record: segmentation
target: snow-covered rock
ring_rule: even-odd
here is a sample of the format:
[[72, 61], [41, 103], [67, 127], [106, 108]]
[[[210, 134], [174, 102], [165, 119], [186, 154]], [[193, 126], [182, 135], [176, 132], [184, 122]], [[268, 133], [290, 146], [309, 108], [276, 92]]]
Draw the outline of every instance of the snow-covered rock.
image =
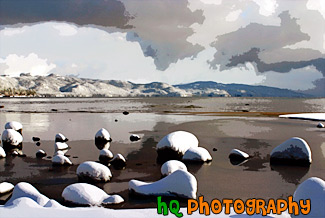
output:
[[203, 162], [207, 162], [212, 161], [212, 158], [210, 154], [205, 148], [201, 147], [190, 147], [185, 153], [182, 159], [183, 159], [183, 161]]
[[105, 182], [109, 181], [112, 176], [110, 169], [104, 165], [96, 162], [90, 161], [86, 161], [79, 165], [77, 169], [77, 174], [79, 179], [85, 181]]
[[286, 118], [295, 119], [310, 120], [321, 121], [325, 121], [325, 113], [302, 113], [298, 114], [293, 114], [279, 115], [280, 118]]
[[70, 162], [69, 158], [61, 154], [53, 156], [52, 161], [52, 165], [55, 166], [61, 166], [65, 165], [68, 166], [73, 165], [71, 161]]
[[54, 146], [54, 150], [56, 151], [61, 150], [65, 150], [69, 148], [69, 146], [64, 142], [55, 142]]
[[110, 150], [106, 149], [102, 149], [100, 152], [99, 159], [99, 161], [106, 164], [114, 158], [114, 156], [112, 152]]
[[68, 140], [69, 139], [65, 137], [62, 133], [59, 133], [55, 135], [55, 142], [67, 142]]
[[302, 200], [310, 199], [311, 203], [311, 210], [309, 214], [308, 215], [303, 215], [301, 214], [297, 216], [291, 216], [293, 217], [325, 217], [325, 181], [319, 178], [315, 177], [311, 177], [299, 185], [295, 192], [293, 196], [293, 201], [298, 202]]
[[112, 141], [111, 137], [109, 133], [106, 129], [102, 128], [96, 133], [95, 138], [95, 143], [96, 147], [100, 150], [105, 149], [109, 149], [110, 145], [111, 140]]
[[250, 157], [249, 156], [247, 153], [246, 153], [238, 149], [232, 149], [229, 155], [230, 160], [231, 159], [235, 159], [244, 160]]
[[23, 126], [20, 122], [14, 121], [10, 121], [12, 122], [7, 122], [5, 125], [5, 129], [12, 129], [21, 133]]
[[289, 139], [273, 149], [271, 153], [271, 157], [270, 158], [271, 164], [278, 164], [276, 163], [283, 164], [306, 165], [308, 165], [312, 163], [312, 159], [311, 152], [310, 148], [306, 141], [298, 137], [294, 137]]
[[18, 132], [12, 129], [5, 129], [2, 134], [2, 141], [4, 145], [7, 144], [11, 145], [12, 146], [18, 146], [23, 140], [23, 139], [22, 135]]
[[45, 151], [43, 150], [38, 150], [36, 153], [36, 157], [39, 158], [45, 157], [47, 155]]
[[182, 170], [187, 171], [187, 167], [186, 166], [183, 162], [176, 160], [170, 160], [166, 162], [161, 166], [161, 174], [164, 176], [166, 176], [176, 171], [177, 170]]
[[132, 142], [140, 140], [141, 138], [139, 135], [133, 134], [130, 136], [130, 141], [132, 141]]
[[180, 159], [190, 147], [198, 147], [199, 142], [195, 135], [191, 133], [184, 131], [177, 131], [169, 134], [163, 137], [159, 142], [156, 147], [157, 152], [158, 154], [158, 158], [162, 159], [162, 161], [167, 160], [176, 159]]
[[56, 201], [52, 199], [51, 199], [43, 206], [46, 208], [55, 208], [59, 209], [63, 208], [61, 209], [65, 208], [65, 207], [61, 205], [61, 204]]
[[62, 196], [64, 200], [75, 204], [82, 205], [96, 206], [112, 204], [118, 204], [124, 202], [124, 200], [121, 196], [117, 195], [108, 195], [106, 192], [99, 188], [93, 185], [84, 183], [78, 183], [67, 186], [63, 191]]
[[0, 146], [0, 158], [2, 158], [6, 157], [6, 154], [3, 148]]
[[26, 197], [31, 199], [41, 206], [44, 206], [49, 200], [49, 198], [40, 193], [39, 192], [37, 189], [30, 184], [25, 182], [19, 182], [14, 188], [11, 198], [7, 201], [5, 205], [8, 206], [13, 204], [13, 201], [17, 199], [22, 197]]
[[136, 193], [141, 195], [162, 196], [171, 196], [176, 197], [191, 198], [195, 199], [197, 190], [197, 181], [195, 177], [187, 171], [182, 170], [178, 170], [158, 181], [151, 183], [144, 182], [136, 180], [131, 180], [129, 183], [129, 190]]
[[5, 194], [10, 192], [14, 189], [14, 185], [10, 183], [6, 182], [2, 182], [1, 184], [0, 182], [0, 195]]
[[325, 128], [325, 125], [322, 123], [318, 123], [317, 128]]
[[118, 154], [115, 155], [111, 162], [110, 162], [113, 167], [117, 169], [123, 169], [126, 165], [126, 160], [123, 155], [118, 153]]

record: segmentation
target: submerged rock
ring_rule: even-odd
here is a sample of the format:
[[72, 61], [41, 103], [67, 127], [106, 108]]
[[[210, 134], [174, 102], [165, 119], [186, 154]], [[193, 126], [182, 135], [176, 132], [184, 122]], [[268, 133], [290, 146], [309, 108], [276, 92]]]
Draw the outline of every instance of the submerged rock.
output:
[[10, 183], [6, 182], [2, 182], [1, 184], [0, 182], [0, 195], [2, 195], [10, 192], [14, 189], [14, 185]]
[[13, 191], [12, 196], [5, 205], [5, 206], [9, 206], [12, 205], [14, 200], [24, 197], [32, 199], [33, 201], [42, 206], [44, 206], [49, 200], [49, 198], [42, 194], [34, 187], [30, 184], [25, 182], [20, 182], [15, 186]]
[[103, 205], [103, 206], [111, 204], [118, 204], [124, 202], [124, 200], [121, 196], [117, 195], [108, 195], [106, 192], [99, 188], [93, 185], [84, 183], [77, 183], [68, 186], [63, 190], [62, 197], [63, 197], [65, 201], [73, 203], [78, 205], [97, 206]]
[[297, 137], [294, 137], [284, 142], [272, 150], [270, 160], [271, 164], [285, 164], [294, 165], [309, 166], [312, 162], [311, 151], [309, 146], [306, 141], [302, 139]]
[[36, 157], [38, 158], [42, 158], [47, 156], [46, 152], [43, 150], [38, 150], [36, 153]]
[[112, 141], [111, 137], [109, 133], [106, 129], [102, 128], [96, 133], [95, 138], [95, 143], [96, 147], [100, 150], [105, 149], [109, 149], [110, 145], [111, 140]]
[[160, 180], [152, 183], [149, 183], [136, 180], [131, 180], [129, 183], [129, 191], [138, 194], [142, 195], [157, 196], [168, 196], [186, 198], [191, 198], [195, 199], [197, 190], [197, 180], [193, 175], [186, 171], [178, 170]]
[[110, 169], [104, 165], [96, 162], [90, 161], [86, 161], [78, 166], [77, 171], [78, 178], [82, 181], [99, 182], [108, 182], [112, 176]]
[[177, 170], [182, 170], [187, 171], [187, 167], [186, 166], [183, 162], [176, 160], [172, 160], [165, 162], [161, 167], [161, 172], [163, 176], [167, 176], [172, 173], [176, 171]]
[[118, 153], [118, 154], [115, 155], [115, 156], [110, 163], [111, 163], [112, 166], [116, 169], [123, 169], [126, 165], [126, 160], [123, 155], [122, 155]]
[[207, 162], [212, 161], [212, 158], [210, 154], [205, 148], [201, 147], [190, 147], [185, 153], [182, 159], [184, 160], [182, 161], [197, 162]]
[[135, 141], [139, 141], [141, 138], [139, 135], [133, 134], [130, 136], [130, 141], [134, 142]]
[[[311, 210], [308, 216], [309, 217], [325, 217], [325, 181], [319, 178], [315, 177], [311, 177], [300, 184], [294, 193], [293, 197], [293, 201], [298, 202], [302, 200], [310, 199], [311, 203]], [[307, 216], [301, 214], [297, 216], [292, 215], [292, 217], [307, 217]]]
[[163, 137], [159, 142], [156, 147], [156, 148], [158, 155], [158, 162], [164, 162], [168, 160], [177, 159], [175, 160], [180, 160], [188, 149], [192, 147], [198, 147], [199, 142], [195, 135], [191, 133], [184, 131], [177, 131], [169, 134]]
[[55, 135], [55, 142], [62, 142], [63, 143], [68, 141], [69, 139], [62, 134], [63, 133], [59, 133]]

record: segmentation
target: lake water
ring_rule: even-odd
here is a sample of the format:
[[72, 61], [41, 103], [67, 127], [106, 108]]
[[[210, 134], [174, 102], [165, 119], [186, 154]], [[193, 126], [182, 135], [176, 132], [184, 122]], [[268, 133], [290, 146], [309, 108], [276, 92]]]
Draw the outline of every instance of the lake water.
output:
[[[325, 99], [244, 98], [99, 98], [43, 99], [15, 98], [13, 99], [0, 99], [0, 105], [4, 106], [0, 111], [0, 131], [3, 132], [5, 122], [14, 120], [23, 123], [24, 146], [23, 151], [28, 157], [10, 157], [0, 160], [0, 182], [7, 181], [15, 184], [21, 181], [30, 182], [42, 193], [64, 204], [61, 194], [64, 188], [70, 184], [78, 182], [75, 171], [79, 164], [88, 160], [98, 161], [99, 152], [94, 144], [95, 133], [102, 127], [109, 131], [113, 139], [110, 150], [115, 154], [120, 153], [128, 159], [127, 165], [124, 170], [111, 169], [113, 176], [111, 182], [94, 184], [110, 194], [119, 194], [127, 201], [117, 208], [143, 208], [155, 206], [155, 199], [129, 196], [127, 183], [132, 179], [151, 182], [161, 179], [160, 166], [156, 161], [157, 155], [155, 146], [163, 136], [173, 131], [182, 130], [191, 132], [197, 136], [201, 146], [207, 148], [214, 160], [209, 164], [188, 164], [188, 170], [198, 179], [198, 196], [203, 195], [206, 200], [229, 198], [240, 198], [244, 200], [248, 198], [282, 198], [292, 195], [297, 186], [307, 178], [315, 176], [325, 179], [325, 130], [316, 128], [318, 122], [277, 118], [279, 113], [318, 112], [325, 112]], [[270, 166], [269, 155], [274, 147], [295, 135], [308, 141], [312, 151], [313, 161], [310, 167]], [[51, 158], [36, 159], [35, 154], [38, 149], [44, 149], [50, 157], [54, 154], [54, 135], [60, 132], [68, 137], [70, 149], [67, 153], [74, 165], [70, 167], [52, 167]], [[228, 157], [232, 148], [239, 148], [254, 157], [241, 165], [232, 165]], [[131, 142], [128, 137], [133, 133], [139, 134], [142, 138], [139, 142]], [[41, 146], [36, 146], [32, 141], [33, 136], [41, 137]], [[0, 200], [3, 204], [7, 196], [1, 196]], [[129, 111], [130, 115], [123, 115], [122, 111]]]

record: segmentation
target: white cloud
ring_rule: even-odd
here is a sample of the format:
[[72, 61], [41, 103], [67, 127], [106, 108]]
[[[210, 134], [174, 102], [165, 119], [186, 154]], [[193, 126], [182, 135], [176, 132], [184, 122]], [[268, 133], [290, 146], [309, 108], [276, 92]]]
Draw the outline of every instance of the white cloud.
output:
[[237, 20], [242, 12], [242, 10], [240, 9], [238, 10], [236, 10], [231, 12], [226, 16], [225, 20], [228, 22], [233, 22]]
[[309, 0], [306, 5], [306, 7], [310, 10], [316, 10], [320, 12], [324, 18], [325, 20], [325, 1], [323, 0]]
[[222, 2], [222, 0], [199, 0], [205, 4], [209, 4], [220, 5]]
[[23, 28], [6, 28], [8, 27], [4, 28], [5, 29], [1, 31], [4, 36], [13, 36], [19, 34], [21, 34], [25, 32], [25, 29]]
[[76, 34], [77, 34], [77, 30], [76, 29], [73, 25], [64, 23], [61, 23], [53, 25], [53, 28], [59, 31], [60, 36], [72, 36]]
[[252, 0], [257, 4], [258, 4], [260, 8], [259, 13], [264, 16], [271, 16], [275, 11], [278, 6], [277, 1], [275, 0]]
[[[12, 76], [18, 76], [22, 73], [29, 73], [34, 76], [35, 75], [47, 75], [52, 70], [56, 67], [56, 65], [52, 63], [51, 64], [47, 64], [47, 59], [42, 59], [38, 57], [39, 56], [33, 53], [32, 53], [27, 56], [19, 56], [15, 54], [11, 54], [9, 55], [4, 59], [0, 58], [0, 63], [3, 67], [2, 68], [7, 68], [2, 72], [0, 72], [0, 74]], [[8, 67], [4, 67], [6, 65]]]

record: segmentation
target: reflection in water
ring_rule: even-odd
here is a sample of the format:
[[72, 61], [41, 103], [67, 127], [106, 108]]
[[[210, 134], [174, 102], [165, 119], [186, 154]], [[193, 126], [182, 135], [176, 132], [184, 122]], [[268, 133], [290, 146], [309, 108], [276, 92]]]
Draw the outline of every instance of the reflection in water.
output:
[[247, 159], [242, 159], [230, 158], [230, 161], [232, 165], [236, 166], [237, 165], [241, 165], [247, 162], [249, 160]]
[[297, 166], [279, 165], [271, 165], [271, 170], [277, 171], [282, 178], [282, 179], [288, 183], [291, 183], [296, 185], [300, 184], [300, 180], [308, 173], [309, 169], [309, 167]]

